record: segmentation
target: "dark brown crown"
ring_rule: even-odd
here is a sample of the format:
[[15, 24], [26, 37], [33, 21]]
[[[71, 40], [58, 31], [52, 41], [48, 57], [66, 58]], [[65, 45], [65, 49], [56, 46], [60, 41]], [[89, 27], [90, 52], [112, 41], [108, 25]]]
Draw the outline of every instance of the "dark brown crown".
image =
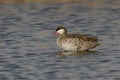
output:
[[65, 27], [61, 26], [59, 26], [56, 28], [56, 32], [57, 31], [61, 29], [65, 29], [63, 30], [67, 31]]

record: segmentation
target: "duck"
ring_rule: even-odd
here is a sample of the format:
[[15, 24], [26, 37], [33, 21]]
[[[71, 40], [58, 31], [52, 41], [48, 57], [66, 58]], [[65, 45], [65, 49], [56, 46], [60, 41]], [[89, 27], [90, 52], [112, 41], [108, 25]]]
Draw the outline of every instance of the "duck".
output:
[[98, 37], [86, 35], [76, 34], [78, 33], [68, 34], [68, 33], [66, 28], [62, 26], [58, 26], [55, 31], [55, 35], [59, 35], [59, 38], [58, 36], [56, 43], [57, 41], [57, 46], [62, 49], [66, 52], [67, 51], [78, 52], [81, 51], [79, 52], [84, 51], [89, 51], [89, 50], [94, 48], [100, 44], [98, 41]]

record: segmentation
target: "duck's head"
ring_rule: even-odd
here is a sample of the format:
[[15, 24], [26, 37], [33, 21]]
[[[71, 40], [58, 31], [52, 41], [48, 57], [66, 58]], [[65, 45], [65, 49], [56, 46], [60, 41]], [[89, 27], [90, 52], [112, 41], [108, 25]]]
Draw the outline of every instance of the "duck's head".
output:
[[61, 34], [59, 35], [66, 35], [67, 33], [67, 29], [66, 28], [62, 26], [59, 26], [56, 28], [55, 35]]

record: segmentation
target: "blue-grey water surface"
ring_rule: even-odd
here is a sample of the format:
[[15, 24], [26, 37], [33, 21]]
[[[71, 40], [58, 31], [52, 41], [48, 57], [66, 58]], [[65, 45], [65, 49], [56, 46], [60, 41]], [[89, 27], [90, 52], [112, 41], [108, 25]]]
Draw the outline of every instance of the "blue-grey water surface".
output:
[[[0, 7], [0, 80], [120, 80], [120, 5], [120, 1], [114, 1], [106, 0], [106, 2], [99, 4], [95, 3], [95, 5], [91, 5], [83, 3], [71, 3], [41, 4], [37, 3], [25, 4], [1, 4]], [[66, 26], [66, 27], [70, 33], [76, 33], [87, 34], [100, 37], [99, 38], [101, 45], [94, 49], [95, 54], [91, 54], [91, 52], [87, 54], [77, 55], [71, 55], [61, 56], [57, 54], [62, 54], [62, 50], [56, 46], [56, 37], [53, 35], [56, 27], [60, 25]], [[65, 54], [70, 54], [66, 52]]]

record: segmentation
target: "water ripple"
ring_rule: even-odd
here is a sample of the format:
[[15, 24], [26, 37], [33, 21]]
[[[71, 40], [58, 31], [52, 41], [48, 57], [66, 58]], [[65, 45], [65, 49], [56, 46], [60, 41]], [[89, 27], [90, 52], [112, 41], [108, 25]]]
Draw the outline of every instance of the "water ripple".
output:
[[[15, 4], [11, 5], [0, 5], [1, 12], [0, 15], [0, 39], [0, 80], [56, 80], [109, 80], [119, 80], [120, 78], [120, 71], [119, 67], [120, 61], [120, 44], [120, 40], [120, 35], [119, 31], [120, 29], [119, 22], [120, 16], [119, 11], [120, 13], [120, 9], [119, 7], [115, 8], [117, 4], [115, 1], [110, 1], [115, 3], [108, 3], [109, 1], [108, 0], [104, 2], [103, 1], [104, 5], [102, 3], [95, 6], [94, 7], [89, 5], [89, 6], [83, 2], [79, 3], [70, 3], [52, 4], [44, 5], [33, 4], [19, 5]], [[101, 44], [101, 45], [94, 49], [95, 51], [85, 53], [63, 52], [56, 46], [56, 39], [53, 35], [55, 28], [59, 25], [65, 25], [69, 32], [93, 35], [99, 37]]]

